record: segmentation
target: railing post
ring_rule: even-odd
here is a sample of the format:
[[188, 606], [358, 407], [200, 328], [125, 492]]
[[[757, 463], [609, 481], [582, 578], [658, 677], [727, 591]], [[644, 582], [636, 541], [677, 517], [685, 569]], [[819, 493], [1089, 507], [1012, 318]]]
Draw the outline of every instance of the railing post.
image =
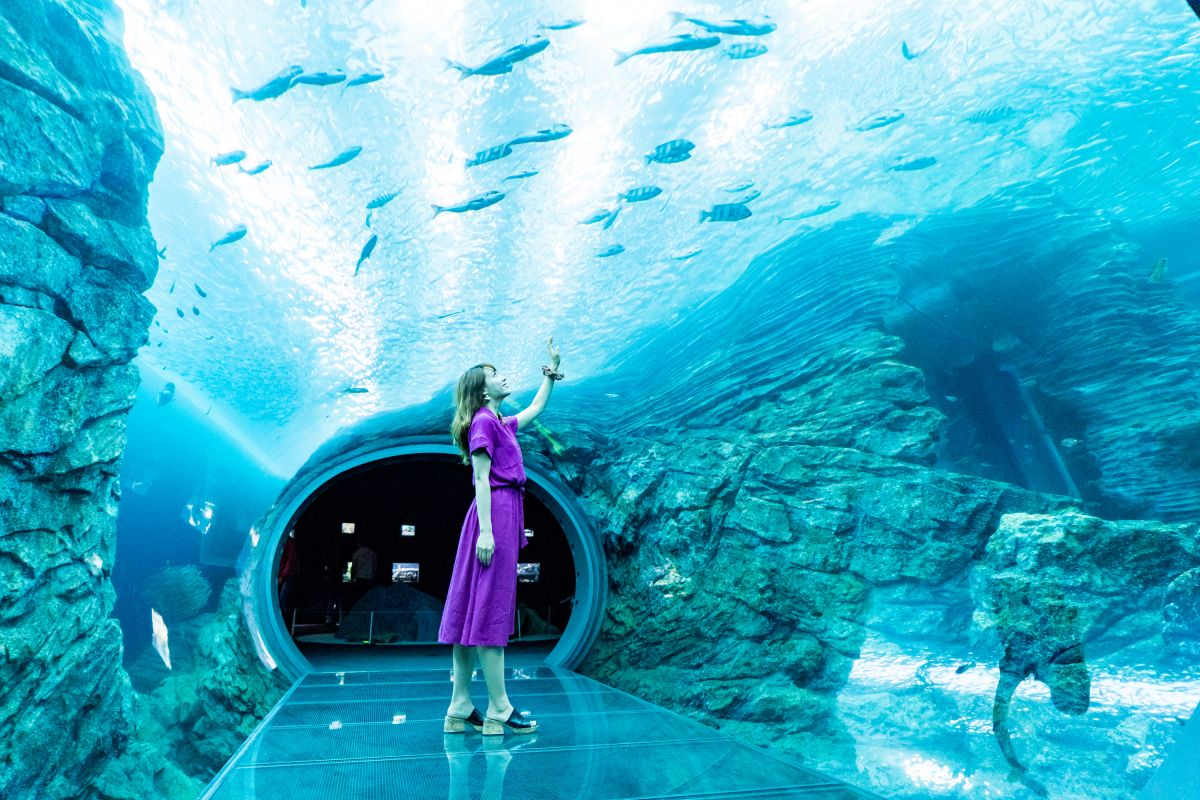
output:
[[368, 639], [367, 643], [371, 644], [373, 640], [373, 629], [374, 611], [370, 612], [369, 628]]

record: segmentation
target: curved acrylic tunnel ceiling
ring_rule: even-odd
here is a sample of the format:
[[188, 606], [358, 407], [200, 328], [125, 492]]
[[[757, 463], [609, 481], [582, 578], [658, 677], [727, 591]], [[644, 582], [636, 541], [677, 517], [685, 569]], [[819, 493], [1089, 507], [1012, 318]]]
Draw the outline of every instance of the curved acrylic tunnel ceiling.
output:
[[[291, 479], [247, 539], [239, 566], [248, 625], [258, 634], [259, 656], [268, 668], [278, 667], [292, 680], [313, 669], [283, 625], [276, 586], [284, 539], [304, 510], [332, 480], [372, 463], [431, 455], [448, 460], [460, 457], [444, 432], [445, 394], [418, 409], [380, 414], [345, 431], [322, 446]], [[545, 659], [548, 664], [573, 668], [582, 660], [599, 632], [607, 590], [607, 570], [599, 539], [571, 490], [556, 477], [554, 468], [526, 442], [527, 492], [542, 502], [563, 529], [574, 563], [576, 587], [570, 619], [559, 641]]]

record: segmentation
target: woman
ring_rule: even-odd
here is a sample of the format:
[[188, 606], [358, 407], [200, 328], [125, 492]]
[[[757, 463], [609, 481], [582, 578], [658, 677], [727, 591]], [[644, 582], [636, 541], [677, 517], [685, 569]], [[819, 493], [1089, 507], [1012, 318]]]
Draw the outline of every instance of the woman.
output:
[[[438, 637], [441, 643], [453, 644], [453, 692], [443, 728], [446, 733], [463, 732], [467, 724], [486, 735], [502, 735], [506, 729], [519, 734], [536, 732], [537, 722], [524, 717], [509, 701], [504, 682], [504, 649], [514, 626], [518, 551], [525, 546], [523, 504], [525, 476], [521, 451], [515, 435], [518, 428], [525, 428], [545, 409], [555, 382], [563, 377], [557, 370], [561, 358], [551, 336], [548, 342], [550, 365], [542, 367], [545, 379], [529, 407], [507, 419], [500, 414], [500, 405], [510, 393], [506, 379], [490, 364], [474, 365], [459, 378], [455, 393], [456, 414], [451, 427], [451, 435], [463, 455], [463, 463], [472, 465], [475, 496], [464, 522]], [[473, 660], [470, 648], [475, 646], [488, 690], [489, 702], [486, 719], [474, 708], [470, 693]]]

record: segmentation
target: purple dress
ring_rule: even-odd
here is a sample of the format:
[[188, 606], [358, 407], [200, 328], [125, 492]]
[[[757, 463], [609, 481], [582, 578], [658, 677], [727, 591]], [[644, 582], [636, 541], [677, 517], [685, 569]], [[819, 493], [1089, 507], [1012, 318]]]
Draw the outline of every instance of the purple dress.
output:
[[490, 563], [485, 567], [478, 560], [476, 549], [480, 531], [476, 500], [472, 501], [464, 521], [439, 631], [438, 642], [449, 644], [506, 646], [510, 635], [515, 632], [516, 591], [518, 554], [525, 546], [523, 503], [525, 480], [522, 453], [516, 440], [517, 420], [513, 415], [501, 422], [489, 408], [483, 407], [475, 414], [468, 432], [470, 453], [485, 449], [493, 461], [490, 472], [492, 530], [495, 546]]

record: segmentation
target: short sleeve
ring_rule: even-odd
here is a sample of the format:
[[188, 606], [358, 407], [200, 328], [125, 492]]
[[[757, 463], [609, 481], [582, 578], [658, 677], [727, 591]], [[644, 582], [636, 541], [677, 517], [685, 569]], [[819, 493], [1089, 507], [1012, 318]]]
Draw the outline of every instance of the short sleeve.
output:
[[519, 422], [515, 414], [505, 420], [505, 425], [511, 428], [512, 432], [515, 434], [517, 431]]
[[496, 420], [488, 415], [480, 414], [474, 418], [470, 426], [468, 434], [469, 444], [469, 452], [472, 454], [481, 449], [485, 450], [490, 458], [495, 459], [495, 437]]

